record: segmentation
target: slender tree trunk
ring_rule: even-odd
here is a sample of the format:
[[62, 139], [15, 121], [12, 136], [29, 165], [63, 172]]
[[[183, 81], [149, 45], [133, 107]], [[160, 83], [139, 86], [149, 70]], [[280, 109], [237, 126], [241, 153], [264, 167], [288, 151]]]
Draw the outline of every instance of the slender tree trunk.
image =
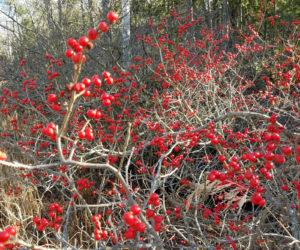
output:
[[192, 0], [187, 0], [187, 11], [189, 12], [192, 8], [193, 4], [192, 6]]
[[107, 13], [108, 11], [109, 0], [102, 0], [102, 9], [103, 13]]
[[94, 27], [94, 22], [92, 12], [93, 14], [93, 1], [92, 0], [88, 0], [88, 6], [90, 14], [89, 15], [90, 23], [90, 27]]
[[63, 17], [62, 12], [62, 1], [60, 0], [57, 1], [58, 6], [58, 10], [59, 24], [62, 29], [62, 15]]
[[[193, 0], [187, 0], [187, 14], [191, 16], [191, 20], [193, 20]], [[195, 32], [194, 25], [190, 28], [189, 29], [187, 37], [189, 41], [195, 40]]]
[[82, 18], [82, 27], [84, 30], [85, 26], [85, 13], [83, 0], [81, 0], [80, 3], [80, 7]]
[[47, 17], [47, 21], [50, 32], [50, 36], [49, 34], [50, 40], [53, 36], [54, 32], [54, 25], [52, 21], [52, 17], [51, 8], [50, 0], [44, 0], [44, 5]]
[[241, 28], [242, 30], [243, 26], [243, 10], [242, 3], [240, 3], [240, 23], [239, 28]]
[[122, 19], [122, 62], [124, 65], [124, 67], [128, 68], [129, 66], [129, 59], [130, 51], [129, 53], [130, 33], [130, 0], [122, 0], [122, 15], [121, 13]]
[[212, 28], [212, 23], [210, 9], [210, 1], [202, 0], [201, 2], [201, 6], [203, 10], [205, 18], [206, 24], [209, 30], [210, 29]]
[[227, 32], [228, 16], [228, 5], [227, 0], [223, 0], [222, 16], [222, 24], [224, 28], [222, 31], [222, 35], [223, 35]]

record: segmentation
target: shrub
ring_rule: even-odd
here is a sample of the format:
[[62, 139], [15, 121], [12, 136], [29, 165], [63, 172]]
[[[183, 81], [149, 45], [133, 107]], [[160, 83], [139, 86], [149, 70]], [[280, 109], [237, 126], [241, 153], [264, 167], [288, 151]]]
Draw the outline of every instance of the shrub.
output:
[[[8, 235], [10, 230], [0, 231], [0, 241], [8, 247], [19, 246], [39, 248], [55, 247], [92, 248], [115, 246], [121, 248], [131, 247], [150, 248], [154, 247], [172, 249], [179, 247], [194, 248], [258, 248], [263, 245], [289, 247], [300, 244], [298, 226], [300, 189], [298, 168], [300, 163], [299, 128], [299, 52], [297, 48], [299, 20], [287, 25], [279, 22], [275, 25], [287, 27], [285, 32], [278, 41], [263, 41], [260, 29], [262, 22], [270, 20], [260, 16], [258, 27], [250, 25], [243, 31], [208, 30], [201, 23], [203, 19], [192, 20], [188, 17], [182, 21], [175, 12], [171, 11], [174, 22], [178, 22], [178, 36], [175, 41], [168, 36], [165, 19], [157, 27], [152, 26], [154, 35], [150, 37], [137, 36], [139, 40], [158, 52], [156, 58], [135, 58], [128, 72], [114, 67], [110, 70], [104, 69], [92, 76], [80, 76], [88, 53], [93, 53], [93, 41], [109, 28], [117, 19], [117, 13], [108, 14], [109, 23], [101, 22], [97, 31], [89, 30], [86, 37], [68, 39], [66, 55], [74, 64], [73, 82], [65, 84], [65, 90], [51, 83], [41, 91], [41, 86], [23, 72], [23, 93], [4, 88], [1, 98], [2, 123], [0, 163], [6, 175], [6, 185], [2, 185], [1, 225], [18, 225], [18, 233]], [[49, 80], [59, 79], [59, 69], [63, 66], [60, 60], [51, 55], [47, 55], [50, 65], [48, 72]], [[195, 24], [201, 32], [201, 39], [187, 41], [185, 35]], [[154, 74], [147, 84], [139, 81], [143, 68], [149, 68]], [[25, 67], [26, 62], [24, 58], [19, 67]]]

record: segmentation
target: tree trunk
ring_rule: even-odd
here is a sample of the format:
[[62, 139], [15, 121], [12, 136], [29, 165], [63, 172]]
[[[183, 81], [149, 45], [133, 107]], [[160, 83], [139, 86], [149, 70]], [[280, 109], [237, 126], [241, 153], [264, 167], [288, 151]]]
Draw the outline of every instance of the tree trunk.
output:
[[94, 22], [92, 12], [93, 14], [93, 1], [92, 0], [88, 0], [88, 6], [90, 14], [89, 15], [90, 23], [90, 27], [94, 27]]
[[227, 31], [228, 15], [228, 5], [227, 0], [223, 0], [222, 17], [222, 23], [223, 27], [222, 34], [223, 36]]
[[125, 68], [128, 69], [129, 65], [129, 59], [130, 51], [129, 53], [130, 34], [130, 0], [122, 0], [122, 14], [121, 12], [122, 20], [122, 62]]
[[83, 0], [81, 0], [80, 3], [80, 7], [82, 18], [82, 28], [84, 31], [85, 25], [85, 13]]
[[44, 0], [44, 5], [47, 17], [47, 21], [50, 32], [49, 34], [49, 38], [52, 39], [54, 32], [54, 25], [52, 21], [52, 17], [51, 8], [50, 0]]
[[[193, 20], [193, 0], [187, 0], [187, 15], [190, 15], [191, 17], [190, 21], [191, 20]], [[189, 30], [187, 36], [188, 40], [190, 41], [195, 40], [195, 33], [194, 24]]]
[[210, 29], [212, 28], [212, 23], [210, 9], [210, 1], [208, 1], [202, 0], [201, 3], [205, 18], [206, 24], [209, 30]]
[[102, 10], [104, 14], [108, 12], [108, 10], [109, 0], [102, 0]]
[[57, 1], [58, 5], [58, 10], [59, 24], [62, 29], [62, 1], [60, 0]]

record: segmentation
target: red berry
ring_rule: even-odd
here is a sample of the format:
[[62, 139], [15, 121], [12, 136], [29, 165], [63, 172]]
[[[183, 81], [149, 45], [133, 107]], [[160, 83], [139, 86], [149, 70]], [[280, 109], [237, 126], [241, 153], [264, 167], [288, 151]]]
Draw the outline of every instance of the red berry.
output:
[[262, 207], [265, 206], [266, 202], [266, 200], [265, 199], [261, 199], [258, 203], [258, 205]]
[[59, 206], [58, 207], [57, 205], [56, 210], [58, 213], [62, 213], [63, 212], [63, 208]]
[[7, 227], [5, 231], [9, 233], [10, 235], [15, 236], [17, 233], [17, 231], [15, 227], [9, 226], [8, 229]]
[[252, 175], [249, 169], [247, 169], [244, 175], [247, 180], [248, 178], [248, 180], [252, 179]]
[[62, 217], [61, 216], [57, 216], [55, 219], [56, 224], [57, 223], [61, 223], [62, 219]]
[[51, 137], [55, 135], [55, 130], [53, 128], [48, 127], [48, 129], [47, 127], [45, 132], [46, 134], [44, 135]]
[[100, 98], [102, 101], [109, 98], [110, 95], [107, 93], [103, 93]]
[[271, 140], [271, 134], [267, 133], [265, 133], [263, 137], [264, 140], [269, 141]]
[[93, 84], [97, 87], [101, 87], [102, 83], [102, 82], [99, 76], [98, 75], [94, 75], [92, 78], [92, 80]]
[[161, 231], [162, 227], [161, 224], [155, 224], [154, 226], [154, 230], [158, 232]]
[[50, 128], [54, 129], [55, 131], [56, 127], [55, 123], [49, 123], [47, 127]]
[[300, 154], [300, 146], [299, 144], [296, 148], [297, 153]]
[[96, 114], [96, 110], [91, 109], [87, 111], [87, 116], [90, 118], [95, 118]]
[[76, 92], [80, 92], [84, 90], [85, 89], [85, 85], [82, 83], [75, 83], [72, 88], [72, 90]]
[[44, 226], [47, 226], [48, 224], [48, 220], [46, 218], [42, 218], [41, 220], [41, 224]]
[[282, 149], [282, 153], [285, 153], [283, 154], [288, 155], [292, 153], [292, 147], [290, 146], [284, 146]]
[[257, 192], [255, 193], [254, 193], [251, 199], [251, 202], [256, 205], [260, 204], [259, 203], [262, 199], [261, 194]]
[[280, 140], [280, 136], [279, 133], [273, 133], [271, 137], [273, 139], [271, 140], [279, 141]]
[[218, 159], [220, 163], [221, 162], [224, 162], [226, 159], [227, 158], [223, 155], [219, 155]]
[[257, 187], [259, 184], [259, 180], [255, 178], [252, 178], [250, 181], [250, 186], [253, 188]]
[[73, 38], [69, 38], [67, 41], [67, 45], [71, 47], [74, 47], [77, 43], [77, 41]]
[[[300, 165], [300, 155], [299, 153], [296, 157], [297, 164], [298, 162]], [[1, 152], [0, 154], [0, 159], [1, 157]]]
[[103, 32], [107, 32], [109, 29], [109, 28], [105, 22], [100, 22], [98, 26], [98, 30]]
[[154, 215], [154, 219], [155, 223], [161, 223], [163, 221], [163, 217], [159, 215], [155, 216]]
[[159, 195], [156, 193], [152, 193], [150, 197], [150, 201], [154, 201], [159, 199]]
[[237, 162], [238, 160], [237, 156], [233, 156], [231, 160], [234, 162]]
[[95, 240], [101, 240], [102, 238], [103, 237], [99, 234], [95, 234]]
[[88, 32], [88, 38], [91, 40], [96, 40], [98, 36], [98, 34], [96, 30], [94, 29], [90, 29]]
[[98, 110], [96, 110], [96, 114], [95, 119], [100, 119], [102, 116], [101, 112]]
[[272, 174], [268, 172], [265, 173], [265, 178], [267, 179], [271, 179], [272, 178]]
[[89, 97], [91, 95], [91, 91], [92, 90], [89, 89], [85, 90], [85, 91], [83, 95], [85, 97]]
[[103, 78], [107, 80], [110, 76], [111, 78], [111, 74], [107, 71], [104, 71], [102, 75]]
[[274, 158], [274, 160], [276, 163], [283, 164], [285, 161], [285, 157], [284, 156], [280, 154], [276, 154]]
[[48, 209], [51, 211], [55, 210], [55, 205], [53, 204], [51, 204]]
[[140, 207], [136, 205], [132, 205], [130, 208], [130, 210], [133, 214], [134, 215], [139, 215], [141, 211], [141, 208]]
[[146, 212], [146, 216], [148, 219], [154, 216], [154, 210], [150, 209], [147, 209]]
[[262, 174], [266, 174], [267, 173], [267, 169], [264, 167], [260, 169], [260, 171]]
[[68, 49], [65, 51], [65, 55], [67, 58], [71, 58], [74, 54], [75, 53], [74, 50], [70, 49]]
[[112, 85], [114, 81], [112, 77], [108, 77], [106, 80], [106, 82], [108, 85]]
[[275, 155], [271, 152], [269, 151], [265, 153], [264, 158], [268, 161], [269, 161], [273, 160], [274, 156]]
[[105, 230], [102, 231], [102, 236], [104, 240], [106, 240], [108, 235], [108, 232]]
[[160, 205], [160, 203], [159, 198], [158, 200], [154, 200], [153, 202], [153, 206], [156, 207]]
[[56, 101], [57, 99], [57, 95], [55, 94], [48, 94], [48, 99], [47, 97], [48, 102], [50, 102], [51, 103]]
[[6, 231], [0, 231], [0, 242], [4, 243], [5, 242], [9, 240], [10, 236], [10, 234]]
[[48, 212], [50, 213], [48, 214], [50, 218], [54, 218], [56, 215], [57, 214], [53, 211], [50, 211], [52, 212]]
[[74, 63], [74, 64], [78, 64], [80, 61], [81, 55], [82, 57], [82, 62], [83, 64], [86, 60], [86, 56], [84, 54], [83, 56], [81, 52], [80, 52], [76, 54], [72, 57], [72, 59]]
[[118, 13], [114, 12], [109, 12], [107, 15], [107, 19], [109, 23], [113, 23], [117, 21], [119, 18], [119, 17]]
[[272, 162], [268, 162], [265, 164], [265, 168], [268, 170], [270, 170], [274, 167], [274, 163]]
[[84, 78], [82, 81], [83, 84], [87, 87], [89, 87], [91, 83], [91, 80], [88, 78]]
[[132, 227], [128, 228], [126, 232], [124, 234], [125, 239], [134, 239], [136, 235], [136, 233], [134, 229], [135, 228], [130, 228]]
[[102, 102], [103, 106], [107, 106], [106, 107], [111, 105], [111, 101], [108, 99], [104, 99]]
[[92, 218], [92, 221], [95, 222], [102, 219], [102, 215], [98, 214], [96, 216], [95, 214]]
[[145, 224], [142, 222], [137, 222], [135, 225], [135, 229], [139, 232], [144, 232], [146, 228]]
[[248, 160], [251, 162], [255, 162], [257, 158], [255, 154], [253, 153], [249, 153], [248, 156]]
[[77, 44], [73, 47], [75, 52], [81, 52], [83, 47], [81, 45]]
[[134, 224], [136, 221], [136, 219], [132, 213], [128, 212], [124, 214], [123, 219], [126, 225], [127, 224], [129, 226], [135, 225]]
[[32, 218], [33, 222], [37, 225], [40, 224], [40, 218], [36, 217], [34, 217]]
[[215, 174], [212, 172], [208, 175], [208, 179], [210, 182], [214, 182], [216, 178]]
[[88, 37], [84, 36], [82, 37], [80, 37], [78, 41], [79, 44], [84, 47], [88, 44], [89, 40]]

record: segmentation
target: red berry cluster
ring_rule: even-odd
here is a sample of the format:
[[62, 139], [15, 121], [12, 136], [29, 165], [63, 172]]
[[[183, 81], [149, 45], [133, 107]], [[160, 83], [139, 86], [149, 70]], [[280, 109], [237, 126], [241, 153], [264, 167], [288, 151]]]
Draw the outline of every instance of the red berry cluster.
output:
[[49, 211], [48, 215], [51, 220], [50, 223], [44, 216], [43, 218], [35, 217], [32, 218], [33, 221], [36, 225], [39, 231], [44, 231], [47, 225], [48, 227], [48, 225], [52, 228], [57, 231], [60, 227], [60, 223], [62, 222], [62, 217], [57, 214], [59, 214], [63, 212], [63, 208], [57, 203], [53, 203], [48, 207]]
[[146, 225], [138, 219], [141, 212], [141, 208], [137, 205], [132, 205], [130, 208], [130, 212], [125, 213], [123, 216], [123, 220], [126, 225], [129, 226], [129, 227], [124, 234], [124, 238], [127, 239], [134, 239], [136, 236], [136, 232], [140, 232], [143, 233], [146, 229]]
[[[93, 45], [92, 41], [97, 39], [99, 33], [106, 32], [109, 30], [109, 26], [104, 22], [100, 22], [98, 26], [98, 31], [94, 29], [90, 29], [87, 34], [87, 36], [83, 36], [78, 39], [78, 42], [77, 40], [73, 38], [69, 38], [67, 41], [67, 45], [72, 48], [67, 49], [65, 53], [65, 57], [72, 58], [74, 64], [81, 64], [85, 62], [86, 61], [86, 57], [84, 54], [85, 50], [83, 49], [92, 49]], [[110, 24], [111, 24], [115, 23], [118, 19], [118, 14], [114, 12], [109, 12], [107, 16], [107, 18]]]
[[88, 182], [88, 180], [86, 179], [79, 179], [76, 183], [79, 187], [78, 186], [77, 190], [80, 191], [83, 189], [88, 189], [94, 185], [95, 183], [92, 181]]
[[[107, 240], [108, 236], [112, 239], [113, 243], [116, 244], [117, 240], [117, 238], [111, 233], [109, 234], [107, 230], [102, 230], [101, 227], [101, 221], [102, 217], [101, 214], [97, 214], [92, 217], [92, 221], [94, 222], [94, 226], [97, 228], [94, 230], [94, 234], [95, 240]], [[106, 213], [109, 214], [110, 214], [110, 212]], [[109, 209], [108, 211], [110, 211]]]
[[[92, 141], [94, 140], [94, 136], [93, 129], [90, 127], [86, 127], [85, 130], [83, 130], [78, 133], [78, 137], [81, 139], [87, 139], [88, 141]], [[99, 116], [97, 115], [98, 111], [96, 111], [96, 115]]]
[[152, 193], [147, 204], [150, 205], [152, 204], [155, 208], [156, 207], [160, 205], [159, 196], [157, 193]]
[[50, 123], [48, 126], [43, 128], [42, 130], [42, 134], [46, 136], [51, 138], [54, 142], [56, 140], [56, 136], [55, 132], [56, 126], [54, 123]]
[[102, 102], [103, 106], [107, 107], [111, 105], [111, 103], [115, 101], [115, 97], [107, 93], [103, 93], [100, 98]]
[[96, 109], [91, 109], [87, 111], [87, 116], [90, 118], [94, 118], [96, 121], [102, 117], [102, 115], [100, 111]]
[[146, 212], [146, 216], [148, 220], [153, 219], [154, 223], [155, 223], [154, 228], [154, 230], [158, 232], [162, 230], [162, 227], [161, 222], [163, 221], [163, 217], [160, 215], [155, 215], [155, 211], [152, 209], [147, 209]]
[[251, 200], [252, 203], [256, 205], [263, 206], [261, 207], [265, 206], [266, 202], [266, 200], [262, 198], [261, 193], [257, 192], [255, 192], [252, 197]]
[[14, 247], [14, 245], [12, 244], [4, 244], [7, 243], [9, 241], [11, 236], [16, 236], [17, 232], [16, 228], [11, 226], [7, 227], [4, 231], [0, 231], [0, 250], [5, 250], [5, 247], [10, 248], [10, 249]]

